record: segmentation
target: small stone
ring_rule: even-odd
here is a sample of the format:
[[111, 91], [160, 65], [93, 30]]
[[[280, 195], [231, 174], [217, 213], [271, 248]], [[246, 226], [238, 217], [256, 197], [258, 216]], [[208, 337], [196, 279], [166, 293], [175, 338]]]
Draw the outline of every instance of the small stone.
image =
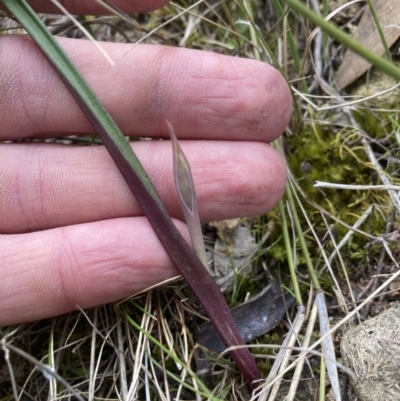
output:
[[396, 305], [350, 330], [344, 336], [341, 343], [341, 352], [344, 365], [355, 373], [356, 380], [351, 382], [360, 401], [400, 401], [400, 306]]

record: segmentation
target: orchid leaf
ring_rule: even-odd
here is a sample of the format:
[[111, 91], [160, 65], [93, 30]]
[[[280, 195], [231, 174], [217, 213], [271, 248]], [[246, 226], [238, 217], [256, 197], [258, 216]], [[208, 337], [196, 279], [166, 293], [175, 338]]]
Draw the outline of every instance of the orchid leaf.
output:
[[191, 238], [192, 244], [196, 254], [199, 258], [210, 274], [212, 274], [208, 266], [208, 261], [204, 244], [199, 215], [197, 199], [194, 183], [191, 171], [190, 165], [179, 143], [173, 128], [169, 121], [165, 120], [170, 134], [173, 150], [174, 178], [176, 187], [181, 205]]
[[254, 389], [257, 385], [256, 380], [260, 379], [260, 372], [254, 360], [249, 351], [245, 346], [221, 291], [202, 263], [178, 231], [158, 195], [154, 187], [126, 139], [94, 93], [67, 55], [36, 14], [24, 0], [0, 0], [6, 8], [24, 28], [41, 50], [73, 96], [97, 132], [148, 219], [160, 241], [199, 301], [227, 347], [233, 347], [230, 354], [249, 385]]

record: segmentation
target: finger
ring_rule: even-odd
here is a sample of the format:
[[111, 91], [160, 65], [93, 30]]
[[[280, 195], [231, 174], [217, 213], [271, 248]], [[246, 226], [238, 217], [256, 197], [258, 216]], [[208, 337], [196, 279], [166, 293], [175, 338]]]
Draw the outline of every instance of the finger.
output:
[[[70, 0], [66, 1], [58, 0], [71, 14], [90, 15], [107, 15], [111, 13], [102, 5], [101, 5], [99, 1], [89, 0]], [[169, 1], [165, 0], [112, 0], [113, 5], [127, 13], [152, 11], [165, 5]], [[60, 13], [60, 9], [49, 0], [29, 0], [30, 5], [34, 8], [36, 12], [47, 13]]]
[[[5, 236], [0, 237], [1, 278], [0, 283], [0, 326], [49, 317], [77, 309], [77, 307], [86, 308], [121, 299], [178, 274], [168, 256], [145, 218], [141, 217], [112, 220], [62, 228], [35, 233]], [[182, 222], [176, 222], [177, 226], [188, 239], [185, 227]]]
[[[143, 213], [104, 147], [76, 147], [46, 144], [5, 144], [0, 147], [2, 164], [0, 172], [0, 233], [18, 233], [125, 216], [137, 216]], [[279, 200], [285, 189], [285, 166], [276, 151], [265, 143], [252, 142], [204, 141], [182, 141], [181, 145], [189, 160], [194, 178], [202, 222], [244, 216], [260, 215], [272, 208]], [[172, 149], [169, 141], [141, 141], [132, 144], [134, 150], [154, 184], [170, 214], [178, 218], [183, 218], [173, 181]]]
[[[117, 43], [105, 43], [101, 44], [116, 64], [111, 67], [91, 42], [66, 39], [59, 39], [61, 43], [125, 134], [140, 136], [167, 136], [164, 120], [168, 118], [181, 138], [246, 140], [271, 141], [281, 134], [287, 125], [291, 114], [291, 98], [287, 84], [279, 73], [267, 64], [251, 60], [229, 57], [207, 52], [160, 46], [133, 46]], [[0, 139], [12, 139], [30, 136], [52, 136], [56, 133], [87, 133], [93, 130], [83, 113], [42, 55], [28, 37], [3, 35], [0, 39], [0, 83], [2, 90], [0, 105], [2, 125]]]

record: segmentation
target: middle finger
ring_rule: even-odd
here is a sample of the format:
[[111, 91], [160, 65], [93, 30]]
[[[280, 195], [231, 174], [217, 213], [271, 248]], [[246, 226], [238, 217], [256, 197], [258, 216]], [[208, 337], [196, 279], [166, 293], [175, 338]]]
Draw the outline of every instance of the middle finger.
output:
[[[86, 147], [31, 143], [27, 144], [3, 144], [0, 149], [2, 164], [0, 175], [0, 233], [17, 233], [119, 217], [142, 215], [141, 210], [104, 146]], [[208, 221], [235, 217], [260, 215], [274, 206], [282, 196], [285, 186], [285, 167], [278, 153], [266, 143], [254, 142], [201, 141], [181, 141], [182, 147], [189, 160], [194, 178], [199, 204], [201, 221]], [[168, 210], [173, 217], [182, 218], [181, 212], [173, 181], [171, 145], [169, 141], [144, 141], [132, 143], [132, 147], [149, 175]]]

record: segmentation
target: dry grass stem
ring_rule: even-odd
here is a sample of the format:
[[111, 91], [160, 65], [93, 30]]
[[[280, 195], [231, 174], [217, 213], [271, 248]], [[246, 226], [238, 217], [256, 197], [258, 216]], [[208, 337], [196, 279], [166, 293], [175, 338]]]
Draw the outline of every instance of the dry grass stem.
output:
[[[286, 397], [286, 401], [294, 401], [296, 396], [297, 389], [302, 376], [304, 363], [306, 362], [306, 358], [302, 358], [299, 362], [296, 367], [294, 372], [289, 391]], [[302, 344], [299, 345], [303, 348], [307, 349], [309, 345], [313, 332], [317, 317], [317, 307], [314, 302], [309, 318], [308, 323]]]

